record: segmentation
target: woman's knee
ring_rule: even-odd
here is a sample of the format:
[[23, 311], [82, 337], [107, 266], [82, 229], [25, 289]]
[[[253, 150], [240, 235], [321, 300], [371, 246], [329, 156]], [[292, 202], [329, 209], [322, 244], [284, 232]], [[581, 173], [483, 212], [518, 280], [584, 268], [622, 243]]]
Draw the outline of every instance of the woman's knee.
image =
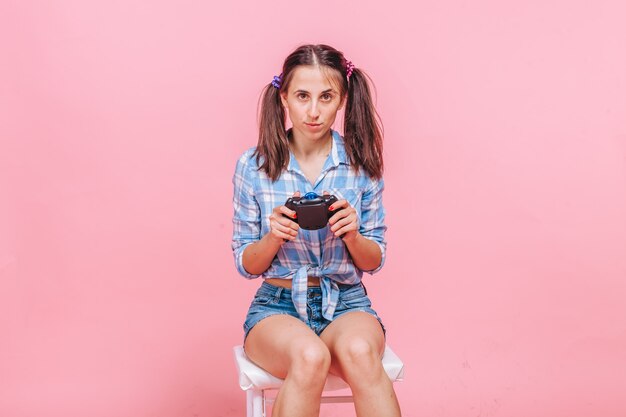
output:
[[334, 351], [335, 355], [334, 360], [338, 361], [343, 374], [349, 379], [351, 375], [357, 378], [370, 378], [379, 376], [382, 369], [382, 364], [380, 354], [376, 345], [367, 339], [358, 338], [347, 338], [336, 343]]
[[291, 362], [289, 372], [291, 376], [304, 382], [325, 382], [330, 365], [331, 359], [330, 353], [327, 347], [320, 341], [319, 343], [297, 344], [291, 348]]

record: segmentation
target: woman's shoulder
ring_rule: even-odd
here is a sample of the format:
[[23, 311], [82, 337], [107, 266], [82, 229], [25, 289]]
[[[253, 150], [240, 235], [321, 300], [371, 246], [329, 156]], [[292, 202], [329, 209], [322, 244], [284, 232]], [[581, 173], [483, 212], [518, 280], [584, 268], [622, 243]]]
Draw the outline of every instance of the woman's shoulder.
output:
[[258, 169], [257, 157], [256, 152], [256, 147], [251, 147], [246, 150], [241, 154], [237, 160], [237, 166], [244, 168], [251, 168]]
[[238, 159], [235, 168], [235, 176], [239, 176], [255, 183], [259, 181], [268, 180], [267, 174], [260, 168], [264, 162], [264, 157], [256, 152], [256, 147], [252, 147], [243, 152]]
[[243, 152], [240, 155], [238, 160], [248, 161], [249, 160], [254, 159], [255, 154], [256, 150], [256, 146], [254, 146], [247, 149]]

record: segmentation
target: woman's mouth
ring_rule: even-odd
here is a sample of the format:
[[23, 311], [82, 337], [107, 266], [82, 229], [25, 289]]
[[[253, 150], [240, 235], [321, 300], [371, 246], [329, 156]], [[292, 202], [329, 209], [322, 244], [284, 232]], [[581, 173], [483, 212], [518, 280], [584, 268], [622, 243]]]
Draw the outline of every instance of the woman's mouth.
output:
[[305, 123], [305, 124], [308, 128], [312, 130], [316, 130], [318, 129], [323, 125], [320, 123]]

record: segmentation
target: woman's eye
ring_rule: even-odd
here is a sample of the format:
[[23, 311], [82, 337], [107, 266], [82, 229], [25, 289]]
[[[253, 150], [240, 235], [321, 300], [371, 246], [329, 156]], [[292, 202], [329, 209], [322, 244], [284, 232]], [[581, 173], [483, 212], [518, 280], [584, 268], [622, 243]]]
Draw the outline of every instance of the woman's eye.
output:
[[332, 95], [328, 94], [324, 94], [323, 96], [322, 94], [322, 99], [325, 101], [330, 101], [332, 99]]
[[303, 93], [299, 93], [297, 97], [302, 100], [306, 99], [307, 97], [307, 95]]

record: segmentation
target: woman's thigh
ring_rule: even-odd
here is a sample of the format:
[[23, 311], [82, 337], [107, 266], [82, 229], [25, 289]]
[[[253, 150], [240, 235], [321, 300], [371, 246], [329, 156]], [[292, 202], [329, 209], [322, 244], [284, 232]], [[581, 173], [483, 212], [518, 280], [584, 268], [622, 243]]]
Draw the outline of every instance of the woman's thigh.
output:
[[276, 377], [285, 378], [293, 360], [299, 354], [306, 351], [327, 355], [327, 347], [312, 330], [297, 318], [283, 314], [278, 314], [267, 317], [260, 321], [249, 331], [244, 344], [246, 355], [255, 363]]

